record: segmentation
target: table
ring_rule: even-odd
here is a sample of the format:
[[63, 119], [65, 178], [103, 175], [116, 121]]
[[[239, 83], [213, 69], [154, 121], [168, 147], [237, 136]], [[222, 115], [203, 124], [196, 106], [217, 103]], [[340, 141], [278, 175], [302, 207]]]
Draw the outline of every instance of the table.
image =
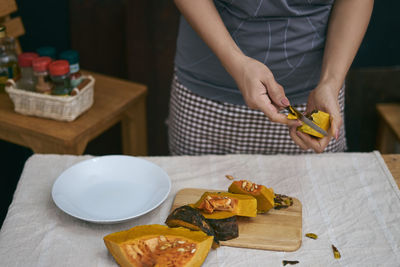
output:
[[400, 103], [386, 103], [384, 104], [377, 104], [376, 106], [380, 119], [379, 127], [378, 129], [377, 146], [378, 150], [382, 153], [399, 153], [400, 151]]
[[[400, 191], [389, 170], [388, 165], [395, 175], [399, 174], [399, 155], [387, 155], [383, 157], [377, 152], [369, 153], [341, 153], [295, 156], [279, 155], [273, 156], [253, 155], [142, 157], [160, 166], [167, 172], [172, 181], [171, 193], [161, 206], [149, 213], [136, 219], [119, 224], [109, 225], [101, 225], [84, 222], [65, 214], [54, 205], [51, 198], [51, 187], [60, 173], [77, 162], [92, 158], [92, 156], [50, 155], [34, 154], [26, 163], [10, 208], [0, 233], [0, 261], [5, 266], [117, 266], [105, 247], [102, 238], [109, 233], [128, 229], [136, 225], [151, 224], [163, 224], [169, 213], [175, 195], [181, 189], [191, 187], [222, 190], [227, 188], [231, 182], [224, 175], [229, 174], [237, 178], [248, 179], [274, 188], [275, 192], [288, 194], [300, 200], [303, 205], [303, 233], [313, 232], [319, 235], [317, 240], [303, 238], [301, 248], [294, 252], [281, 252], [227, 247], [223, 246], [210, 252], [203, 266], [282, 266], [282, 260], [300, 260], [300, 266], [398, 266], [400, 259]], [[341, 251], [342, 258], [338, 261], [332, 257], [331, 243]]]
[[122, 150], [124, 154], [133, 155], [147, 155], [146, 109], [146, 99], [147, 89], [145, 85], [110, 77], [108, 76], [87, 71], [83, 71], [84, 74], [91, 75], [96, 79], [94, 95], [94, 104], [89, 110], [72, 122], [63, 122], [30, 116], [25, 116], [14, 112], [12, 103], [7, 94], [0, 94], [0, 139], [30, 148], [36, 153], [72, 154], [77, 155], [83, 154], [88, 143], [89, 142], [117, 123], [121, 121], [122, 129]]
[[386, 164], [394, 178], [399, 188], [400, 188], [400, 154], [384, 154], [382, 156]]

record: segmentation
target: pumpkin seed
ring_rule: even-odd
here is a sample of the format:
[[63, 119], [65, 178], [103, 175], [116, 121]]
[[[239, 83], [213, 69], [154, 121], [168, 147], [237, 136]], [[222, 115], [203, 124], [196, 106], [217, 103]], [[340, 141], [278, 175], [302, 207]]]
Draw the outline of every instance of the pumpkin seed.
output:
[[242, 184], [242, 188], [244, 189], [246, 187], [247, 183], [245, 180]]
[[225, 175], [226, 178], [230, 180], [233, 180], [235, 178], [233, 176], [229, 175]]
[[318, 237], [316, 234], [312, 233], [306, 233], [305, 236], [312, 239], [317, 239]]
[[337, 248], [333, 245], [332, 246], [334, 257], [336, 259], [340, 259], [341, 257], [340, 253]]
[[299, 263], [299, 261], [295, 260], [296, 261], [283, 260], [282, 262], [283, 266], [287, 265], [288, 264], [293, 265]]

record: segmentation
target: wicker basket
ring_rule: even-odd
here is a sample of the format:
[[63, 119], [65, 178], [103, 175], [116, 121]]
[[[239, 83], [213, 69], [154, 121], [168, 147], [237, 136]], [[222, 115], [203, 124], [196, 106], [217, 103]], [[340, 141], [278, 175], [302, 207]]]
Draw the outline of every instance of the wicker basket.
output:
[[61, 121], [73, 121], [81, 114], [92, 106], [93, 102], [95, 79], [91, 76], [85, 76], [83, 77], [89, 79], [89, 83], [85, 87], [81, 89], [77, 95], [65, 97], [66, 96], [59, 96], [49, 95], [23, 90], [16, 88], [16, 84], [13, 80], [9, 80], [10, 85], [5, 88], [6, 91], [9, 95], [14, 104], [14, 108], [15, 112], [25, 115], [29, 115], [53, 119]]

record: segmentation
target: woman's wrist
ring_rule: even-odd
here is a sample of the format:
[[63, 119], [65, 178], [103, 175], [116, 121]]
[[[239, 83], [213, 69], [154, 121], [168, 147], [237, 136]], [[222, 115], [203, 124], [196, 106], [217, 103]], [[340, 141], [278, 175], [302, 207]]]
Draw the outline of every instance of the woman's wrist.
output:
[[233, 48], [229, 50], [224, 51], [222, 55], [220, 56], [220, 60], [223, 66], [229, 74], [233, 77], [237, 75], [241, 72], [241, 68], [245, 62], [247, 57], [243, 54], [241, 50], [237, 47], [238, 48]]
[[338, 94], [340, 90], [343, 85], [344, 79], [342, 79], [334, 77], [325, 77], [321, 78], [316, 89], [317, 90], [328, 90], [333, 93]]

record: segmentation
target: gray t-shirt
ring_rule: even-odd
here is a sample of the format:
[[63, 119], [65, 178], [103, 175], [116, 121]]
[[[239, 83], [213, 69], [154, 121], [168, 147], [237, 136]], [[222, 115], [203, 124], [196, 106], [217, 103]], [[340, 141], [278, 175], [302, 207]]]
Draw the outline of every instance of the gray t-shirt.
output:
[[[246, 55], [266, 64], [271, 70], [277, 82], [283, 86], [286, 94], [292, 104], [306, 103], [309, 92], [318, 84], [320, 74], [328, 20], [334, 0], [217, 0], [213, 0], [221, 17], [229, 32], [238, 46]], [[175, 62], [176, 73], [180, 82], [194, 93], [213, 100], [243, 105], [244, 100], [232, 77], [225, 70], [216, 56], [200, 38], [183, 17], [181, 17], [178, 35]]]

